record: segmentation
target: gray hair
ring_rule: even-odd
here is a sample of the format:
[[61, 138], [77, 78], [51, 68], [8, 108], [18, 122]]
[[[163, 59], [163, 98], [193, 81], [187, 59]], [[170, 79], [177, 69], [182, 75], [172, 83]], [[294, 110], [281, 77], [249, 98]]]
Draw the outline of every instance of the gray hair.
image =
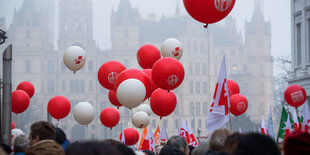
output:
[[191, 152], [191, 155], [203, 155], [207, 152], [208, 148], [208, 141], [202, 141], [204, 142], [200, 142], [196, 148]]
[[24, 152], [28, 149], [29, 145], [29, 140], [27, 136], [23, 134], [18, 136], [14, 139], [13, 147], [14, 145], [14, 151], [17, 152]]
[[169, 138], [169, 140], [168, 140], [166, 145], [169, 146], [170, 146], [174, 147], [178, 149], [186, 154], [186, 153], [188, 150], [188, 146], [186, 141], [185, 138], [184, 138], [180, 136], [171, 136], [173, 137]]
[[225, 129], [217, 129], [219, 130], [215, 130], [212, 134], [209, 141], [209, 149], [207, 150], [216, 150], [221, 151], [223, 150], [225, 146], [225, 142], [227, 138], [230, 133], [229, 130]]

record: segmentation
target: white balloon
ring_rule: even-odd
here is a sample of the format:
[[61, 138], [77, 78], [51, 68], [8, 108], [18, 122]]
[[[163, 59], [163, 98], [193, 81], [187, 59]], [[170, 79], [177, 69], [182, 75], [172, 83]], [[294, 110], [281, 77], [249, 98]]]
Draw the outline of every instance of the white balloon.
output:
[[67, 48], [65, 52], [64, 51], [63, 59], [64, 63], [68, 69], [69, 69], [75, 72], [79, 70], [85, 65], [86, 59], [85, 53], [83, 49], [81, 47], [77, 46], [72, 46], [68, 48]]
[[183, 52], [183, 48], [181, 44], [177, 39], [173, 38], [169, 38], [167, 39], [163, 42], [163, 43], [161, 47], [161, 53], [163, 57], [171, 57], [175, 58], [179, 60], [182, 56]]
[[147, 104], [141, 104], [135, 109], [138, 111], [144, 111], [145, 112], [150, 116], [152, 113], [151, 107]]
[[150, 122], [150, 118], [148, 114], [146, 112], [142, 111], [139, 111], [135, 113], [132, 118], [132, 122], [134, 126], [138, 128], [142, 128], [146, 127], [149, 123]]
[[81, 102], [77, 104], [74, 108], [73, 112], [74, 118], [79, 124], [86, 125], [88, 124], [93, 120], [95, 111], [94, 110], [93, 106], [90, 103], [86, 102]]
[[131, 109], [136, 107], [143, 102], [146, 94], [146, 89], [143, 83], [140, 81], [136, 79], [128, 79], [126, 80], [125, 80], [118, 86], [116, 94], [117, 96], [118, 101], [124, 106]]

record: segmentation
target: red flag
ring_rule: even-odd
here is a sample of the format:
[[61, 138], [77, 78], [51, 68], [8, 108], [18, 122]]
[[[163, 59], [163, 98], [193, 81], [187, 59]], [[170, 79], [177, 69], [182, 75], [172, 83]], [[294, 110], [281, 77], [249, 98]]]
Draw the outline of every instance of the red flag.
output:
[[154, 137], [156, 144], [158, 144], [160, 139], [159, 140], [160, 134], [159, 125], [158, 125], [154, 133]]
[[140, 142], [138, 149], [139, 150], [141, 150], [142, 145], [145, 138], [147, 134], [147, 128], [146, 126], [143, 130], [143, 132]]
[[218, 78], [211, 107], [210, 112], [208, 116], [206, 126], [208, 128], [210, 135], [215, 130], [222, 127], [223, 124], [228, 121], [228, 108], [230, 107], [229, 100], [228, 90], [227, 83], [226, 78], [227, 80], [226, 72], [226, 68], [225, 57], [224, 55], [223, 60], [221, 66], [220, 72]]
[[194, 147], [198, 146], [197, 140], [196, 139], [190, 128], [188, 124], [185, 125], [187, 125], [187, 129], [189, 136], [189, 140], [188, 145], [194, 146]]
[[185, 123], [183, 119], [181, 119], [181, 126], [179, 130], [179, 134], [180, 136], [185, 138], [188, 144], [190, 141], [190, 139], [186, 124]]

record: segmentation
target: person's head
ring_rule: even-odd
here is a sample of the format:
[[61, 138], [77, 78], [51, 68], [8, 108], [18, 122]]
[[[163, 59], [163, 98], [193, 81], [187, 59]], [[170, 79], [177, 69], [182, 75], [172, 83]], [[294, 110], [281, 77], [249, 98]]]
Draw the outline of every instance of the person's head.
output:
[[174, 147], [178, 149], [183, 152], [183, 153], [187, 155], [188, 153], [189, 155], [189, 149], [186, 141], [185, 138], [184, 138], [180, 136], [172, 136], [167, 142], [166, 146], [169, 146]]
[[196, 148], [191, 152], [191, 155], [203, 155], [206, 151], [207, 153], [208, 147], [208, 141], [202, 141], [204, 142], [200, 142]]
[[0, 143], [0, 147], [3, 151], [4, 152], [7, 154], [11, 154], [12, 150], [10, 146], [6, 144], [2, 143]]
[[121, 142], [113, 139], [106, 139], [102, 142], [104, 142], [108, 144], [112, 144], [110, 145], [117, 146], [119, 144], [121, 144]]
[[56, 134], [55, 142], [56, 141], [59, 145], [60, 143], [60, 145], [64, 143], [64, 141], [68, 140], [67, 139], [66, 135], [62, 129], [57, 127], [55, 128]]
[[225, 142], [225, 151], [231, 154], [234, 152], [238, 144], [239, 139], [241, 138], [242, 134], [238, 133], [240, 132], [236, 132], [228, 136]]
[[226, 129], [217, 129], [219, 130], [215, 130], [212, 134], [209, 141], [209, 148], [207, 149], [212, 150], [216, 150], [220, 151], [224, 150], [225, 142], [229, 134], [229, 131]]
[[262, 134], [254, 133], [250, 133], [248, 134], [242, 135], [239, 140], [236, 150], [234, 151], [234, 155], [250, 155], [248, 154], [255, 155], [280, 155], [280, 152], [278, 147], [274, 141], [268, 136]]
[[55, 128], [54, 128], [53, 124], [50, 123], [45, 121], [38, 121], [40, 122], [36, 122], [31, 125], [30, 130], [31, 130], [29, 135], [30, 145], [31, 146], [42, 140], [55, 140], [56, 136]]
[[119, 155], [121, 154], [117, 151], [116, 147], [106, 143], [104, 142], [90, 141], [88, 142], [74, 143], [67, 148], [65, 152], [66, 152], [66, 155]]
[[22, 130], [15, 128], [11, 130], [11, 145], [13, 146], [14, 139], [18, 136], [24, 134], [24, 132]]
[[158, 155], [159, 155], [160, 152], [164, 145], [156, 145], [155, 148], [155, 154]]
[[145, 155], [154, 155], [156, 154], [152, 151], [148, 150], [143, 150], [142, 153], [143, 151]]
[[29, 140], [27, 136], [25, 135], [21, 135], [17, 136], [14, 140], [13, 147], [15, 152], [24, 152], [28, 149], [29, 145]]
[[283, 146], [284, 154], [287, 155], [300, 155], [309, 154], [310, 152], [310, 134], [305, 132], [297, 131], [293, 133], [285, 138]]
[[126, 145], [121, 143], [119, 144], [117, 144], [116, 147], [119, 152], [124, 155], [135, 155], [135, 154], [134, 150], [133, 150]]
[[167, 145], [165, 146], [161, 149], [161, 150], [159, 155], [184, 155], [186, 154], [179, 149], [173, 146], [169, 146]]

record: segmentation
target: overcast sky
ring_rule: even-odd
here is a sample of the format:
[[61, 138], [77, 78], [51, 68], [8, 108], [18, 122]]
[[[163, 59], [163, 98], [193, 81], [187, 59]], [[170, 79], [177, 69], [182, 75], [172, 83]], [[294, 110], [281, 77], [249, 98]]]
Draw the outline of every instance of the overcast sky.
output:
[[[264, 4], [263, 8], [265, 16], [265, 21], [270, 19], [272, 27], [272, 56], [283, 55], [290, 55], [291, 45], [290, 4], [290, 0], [264, 0], [263, 3]], [[110, 39], [110, 17], [112, 8], [117, 9], [120, 0], [93, 0], [94, 20], [94, 38], [101, 49], [106, 49], [110, 48], [111, 44]], [[144, 18], [151, 14], [155, 13], [157, 20], [163, 15], [167, 16], [175, 14], [176, 3], [179, 2], [179, 5], [183, 14], [187, 14], [184, 8], [183, 1], [181, 0], [130, 0], [134, 8], [138, 8], [140, 13]], [[254, 7], [254, 0], [236, 0], [236, 3], [231, 13], [231, 14], [237, 21], [237, 25], [240, 30], [244, 33], [244, 27], [245, 21], [249, 21], [253, 13]], [[13, 15], [14, 7], [19, 8], [23, 0], [0, 0], [0, 16], [6, 16], [6, 25], [8, 26], [11, 21], [12, 15]], [[55, 0], [57, 6], [59, 0]]]

